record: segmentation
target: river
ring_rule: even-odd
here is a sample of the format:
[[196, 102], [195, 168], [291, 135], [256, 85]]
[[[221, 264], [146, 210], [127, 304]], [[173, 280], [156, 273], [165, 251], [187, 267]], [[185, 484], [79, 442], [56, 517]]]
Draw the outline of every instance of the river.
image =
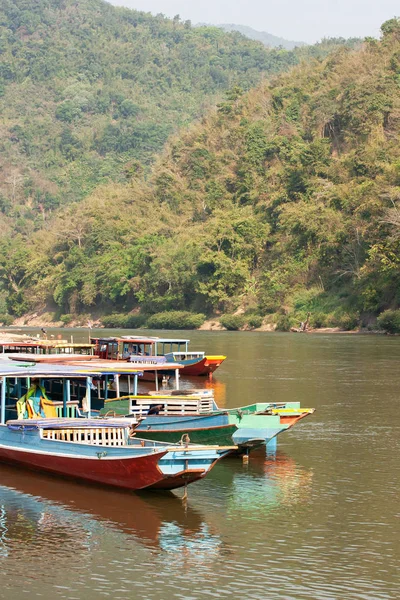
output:
[[[317, 408], [315, 413], [279, 437], [276, 451], [252, 453], [248, 466], [233, 458], [220, 462], [205, 480], [189, 486], [188, 504], [181, 502], [182, 491], [169, 494], [130, 494], [87, 486], [0, 466], [0, 598], [10, 600], [29, 598], [94, 600], [98, 598], [160, 600], [225, 598], [298, 600], [303, 599], [390, 600], [399, 598], [400, 518], [399, 486], [400, 456], [399, 396], [400, 382], [400, 337], [349, 335], [312, 335], [245, 332], [152, 332], [171, 337], [190, 337], [192, 349], [229, 357], [214, 375], [213, 385], [219, 405], [233, 407], [259, 400], [300, 400], [304, 406]], [[74, 336], [74, 341], [87, 341], [87, 330], [48, 330], [48, 335]], [[113, 335], [119, 332], [102, 330], [92, 334]], [[184, 386], [199, 385], [199, 381], [182, 381]]]

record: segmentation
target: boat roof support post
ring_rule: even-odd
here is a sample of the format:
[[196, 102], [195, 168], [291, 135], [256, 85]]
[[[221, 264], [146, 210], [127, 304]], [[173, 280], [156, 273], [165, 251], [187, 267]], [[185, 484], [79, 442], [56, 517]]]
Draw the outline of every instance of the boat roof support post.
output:
[[2, 380], [1, 392], [0, 409], [0, 421], [3, 426], [5, 423], [5, 417], [6, 397], [6, 377], [3, 377]]
[[156, 369], [154, 372], [155, 378], [155, 386], [157, 392], [159, 388], [158, 376], [158, 373]]
[[175, 369], [175, 378], [176, 386], [176, 390], [179, 390], [179, 380], [180, 378], [179, 369]]
[[120, 396], [120, 376], [121, 375], [117, 374], [115, 376], [115, 381], [116, 397], [119, 398]]
[[63, 406], [62, 415], [65, 419], [66, 415], [67, 407], [66, 386], [66, 381], [67, 380], [63, 379], [63, 386], [62, 390], [63, 394]]
[[91, 379], [92, 378], [88, 377], [86, 379], [86, 394], [87, 404], [88, 414], [88, 418], [91, 418]]
[[65, 378], [64, 383], [63, 406], [63, 417], [66, 418], [67, 416], [67, 406], [68, 404], [71, 400], [71, 387], [70, 380]]
[[136, 396], [138, 393], [138, 376], [136, 373], [134, 376], [134, 395]]

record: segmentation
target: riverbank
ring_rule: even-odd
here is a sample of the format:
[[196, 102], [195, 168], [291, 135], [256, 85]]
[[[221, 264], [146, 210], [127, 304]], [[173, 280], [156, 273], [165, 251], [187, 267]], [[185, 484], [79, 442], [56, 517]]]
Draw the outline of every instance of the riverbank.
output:
[[[23, 333], [24, 330], [29, 330], [38, 328], [43, 329], [65, 329], [66, 331], [70, 329], [81, 329], [87, 331], [89, 327], [79, 324], [68, 324], [68, 326], [62, 323], [40, 321], [26, 325], [15, 324], [7, 327], [0, 326], [0, 340], [13, 338], [20, 339], [24, 339], [32, 337], [28, 334]], [[316, 334], [326, 334], [367, 335], [382, 335], [387, 333], [382, 330], [375, 330], [359, 329], [350, 331], [332, 327], [327, 327], [323, 328], [316, 328], [310, 329], [304, 332], [285, 332], [292, 333], [311, 335]], [[209, 331], [216, 332], [227, 331], [227, 329], [222, 327], [219, 323], [211, 320], [196, 330], [199, 331]], [[278, 330], [272, 327], [264, 326], [256, 329], [249, 329], [237, 330], [243, 333], [247, 332], [250, 333], [256, 332], [273, 333], [286, 333]], [[93, 323], [92, 327], [95, 329], [107, 329], [100, 323]], [[113, 328], [106, 328], [109, 330]]]
[[[236, 315], [228, 320], [227, 315], [219, 315], [212, 318], [208, 318], [198, 327], [192, 326], [180, 327], [176, 324], [182, 322], [178, 317], [181, 313], [175, 313], [175, 320], [168, 325], [154, 325], [143, 321], [136, 323], [130, 323], [128, 314], [121, 323], [105, 322], [110, 318], [99, 314], [87, 314], [71, 318], [67, 321], [55, 318], [55, 313], [44, 310], [40, 312], [29, 313], [15, 319], [10, 323], [0, 323], [0, 329], [50, 328], [65, 329], [81, 328], [86, 329], [125, 329], [129, 330], [146, 329], [174, 329], [208, 331], [223, 331], [230, 330], [254, 332], [264, 332], [285, 331], [289, 329], [290, 321], [285, 324], [287, 328], [282, 327], [282, 323], [276, 320], [272, 314], [263, 318], [259, 317], [255, 320], [250, 317], [234, 322], [233, 320], [243, 315]], [[316, 327], [308, 326], [306, 332], [290, 326], [291, 333], [322, 334], [380, 334], [385, 333], [385, 329], [379, 329], [375, 322], [375, 327], [371, 325], [362, 328], [356, 327], [350, 329], [337, 326], [325, 327]], [[191, 313], [182, 313], [186, 315]]]

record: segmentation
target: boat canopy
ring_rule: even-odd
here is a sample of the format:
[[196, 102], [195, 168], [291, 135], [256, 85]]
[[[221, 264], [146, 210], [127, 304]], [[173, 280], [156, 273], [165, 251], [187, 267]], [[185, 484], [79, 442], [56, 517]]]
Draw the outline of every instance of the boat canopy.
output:
[[7, 420], [7, 428], [14, 429], [26, 428], [31, 429], [62, 429], [68, 426], [68, 429], [95, 428], [107, 427], [108, 428], [121, 428], [128, 429], [131, 425], [130, 419], [103, 419], [99, 418], [91, 419], [52, 418], [45, 418], [41, 419]]
[[189, 339], [182, 339], [164, 338], [148, 336], [123, 336], [119, 337], [95, 338], [90, 339], [96, 346], [95, 352], [99, 354], [103, 358], [128, 358], [131, 354], [138, 355], [143, 354], [153, 356], [162, 356], [173, 351], [184, 352], [188, 352]]

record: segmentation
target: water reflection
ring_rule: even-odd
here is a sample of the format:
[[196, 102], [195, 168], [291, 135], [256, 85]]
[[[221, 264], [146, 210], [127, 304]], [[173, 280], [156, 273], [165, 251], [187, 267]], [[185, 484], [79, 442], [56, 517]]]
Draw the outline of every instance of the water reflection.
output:
[[221, 462], [218, 471], [218, 479], [221, 485], [227, 486], [229, 490], [227, 497], [227, 511], [238, 516], [246, 517], [246, 515], [257, 519], [276, 509], [291, 507], [295, 505], [308, 502], [312, 491], [313, 471], [302, 466], [291, 457], [280, 451], [268, 453], [261, 449], [252, 454], [247, 466], [236, 460], [228, 460]]
[[104, 531], [112, 529], [130, 536], [148, 549], [172, 552], [189, 551], [204, 559], [213, 558], [219, 551], [221, 543], [218, 533], [210, 528], [199, 511], [183, 503], [181, 499], [171, 493], [139, 495], [92, 487], [12, 469], [5, 466], [0, 466], [0, 558], [12, 556], [18, 560], [34, 559], [39, 556], [43, 559], [78, 560], [98, 542], [98, 538]]

